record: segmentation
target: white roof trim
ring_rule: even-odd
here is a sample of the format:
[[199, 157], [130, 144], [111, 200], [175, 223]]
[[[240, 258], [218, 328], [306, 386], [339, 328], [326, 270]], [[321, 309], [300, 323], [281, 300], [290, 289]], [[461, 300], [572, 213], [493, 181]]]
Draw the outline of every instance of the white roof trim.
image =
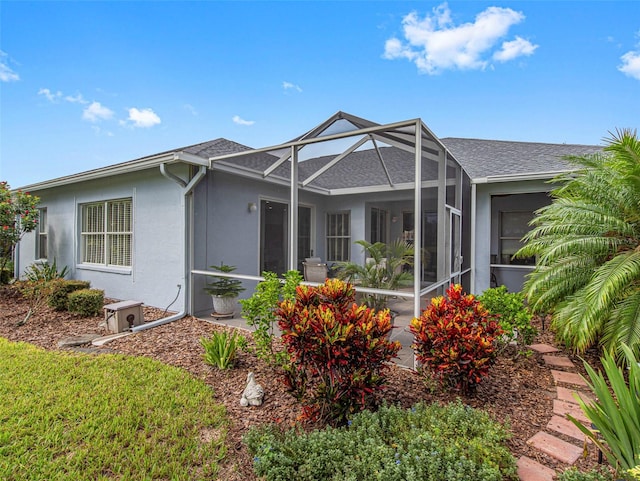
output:
[[567, 170], [562, 170], [546, 172], [541, 172], [510, 174], [483, 177], [479, 178], [471, 179], [471, 184], [478, 184], [499, 183], [523, 181], [540, 180], [549, 180], [561, 174], [569, 173], [575, 171], [572, 169], [565, 169]]
[[180, 151], [178, 152], [171, 152], [117, 164], [105, 167], [66, 176], [21, 187], [20, 190], [35, 191], [64, 186], [80, 182], [88, 181], [123, 174], [154, 168], [164, 163], [176, 163], [180, 162], [208, 167], [209, 163], [207, 159], [191, 154]]

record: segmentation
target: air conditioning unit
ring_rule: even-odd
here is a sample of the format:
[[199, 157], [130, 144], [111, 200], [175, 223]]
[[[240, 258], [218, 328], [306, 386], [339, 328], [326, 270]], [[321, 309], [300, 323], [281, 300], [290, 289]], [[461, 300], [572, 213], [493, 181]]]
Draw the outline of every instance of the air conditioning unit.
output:
[[104, 306], [104, 315], [108, 330], [113, 333], [118, 333], [130, 330], [132, 327], [140, 325], [144, 322], [142, 302], [136, 301], [123, 301], [110, 304]]

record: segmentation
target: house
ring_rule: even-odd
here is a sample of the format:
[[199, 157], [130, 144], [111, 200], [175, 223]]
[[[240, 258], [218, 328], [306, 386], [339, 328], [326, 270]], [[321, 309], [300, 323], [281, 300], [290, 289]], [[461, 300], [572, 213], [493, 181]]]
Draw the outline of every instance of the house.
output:
[[41, 197], [41, 220], [38, 231], [22, 238], [16, 257], [16, 268], [20, 273], [30, 264], [47, 258], [69, 267], [71, 277], [87, 280], [113, 298], [142, 300], [146, 304], [192, 314], [210, 311], [211, 302], [204, 292], [209, 265], [224, 263], [236, 266], [250, 293], [260, 272], [301, 269], [304, 258], [319, 257], [330, 265], [348, 260], [366, 262], [356, 240], [389, 242], [398, 238], [418, 246], [414, 260], [414, 293], [402, 292], [414, 300], [415, 313], [419, 313], [422, 300], [452, 282], [462, 282], [469, 291], [480, 293], [494, 282], [518, 289], [528, 266], [515, 264], [509, 259], [535, 210], [549, 202], [547, 180], [570, 167], [558, 157], [599, 151], [601, 147], [504, 142], [467, 139], [438, 139], [420, 119], [381, 125], [340, 111], [316, 127], [288, 143], [254, 150], [226, 139], [218, 139], [110, 166], [23, 187]]

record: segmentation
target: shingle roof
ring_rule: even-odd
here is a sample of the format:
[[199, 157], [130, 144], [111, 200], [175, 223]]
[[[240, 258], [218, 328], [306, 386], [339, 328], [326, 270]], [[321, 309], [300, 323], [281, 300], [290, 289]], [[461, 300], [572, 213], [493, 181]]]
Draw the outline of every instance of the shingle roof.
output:
[[458, 138], [441, 138], [442, 142], [460, 163], [471, 178], [476, 179], [485, 177], [522, 174], [534, 174], [551, 173], [571, 169], [571, 165], [561, 158], [568, 155], [580, 155], [597, 153], [602, 151], [602, 146], [567, 144], [555, 144]]

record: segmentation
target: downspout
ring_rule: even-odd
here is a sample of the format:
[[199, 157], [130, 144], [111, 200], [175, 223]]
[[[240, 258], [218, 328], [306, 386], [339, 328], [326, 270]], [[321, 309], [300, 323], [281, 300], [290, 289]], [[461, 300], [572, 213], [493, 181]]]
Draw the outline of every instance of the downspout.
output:
[[160, 172], [166, 178], [175, 182], [182, 187], [182, 191], [184, 198], [184, 205], [185, 209], [184, 216], [184, 269], [183, 310], [176, 314], [154, 321], [130, 328], [132, 332], [137, 332], [169, 323], [182, 318], [188, 314], [187, 306], [190, 304], [190, 291], [191, 271], [190, 267], [191, 255], [191, 237], [190, 233], [191, 227], [190, 217], [192, 205], [190, 197], [194, 188], [206, 174], [207, 167], [202, 165], [192, 179], [187, 183], [182, 179], [167, 170], [165, 163], [160, 164]]
[[476, 279], [476, 267], [475, 263], [476, 259], [476, 224], [477, 220], [476, 217], [477, 195], [477, 187], [476, 183], [472, 181], [471, 186], [471, 237], [470, 241], [471, 245], [470, 250], [470, 262], [471, 270], [470, 274], [471, 292], [476, 293], [475, 277]]

